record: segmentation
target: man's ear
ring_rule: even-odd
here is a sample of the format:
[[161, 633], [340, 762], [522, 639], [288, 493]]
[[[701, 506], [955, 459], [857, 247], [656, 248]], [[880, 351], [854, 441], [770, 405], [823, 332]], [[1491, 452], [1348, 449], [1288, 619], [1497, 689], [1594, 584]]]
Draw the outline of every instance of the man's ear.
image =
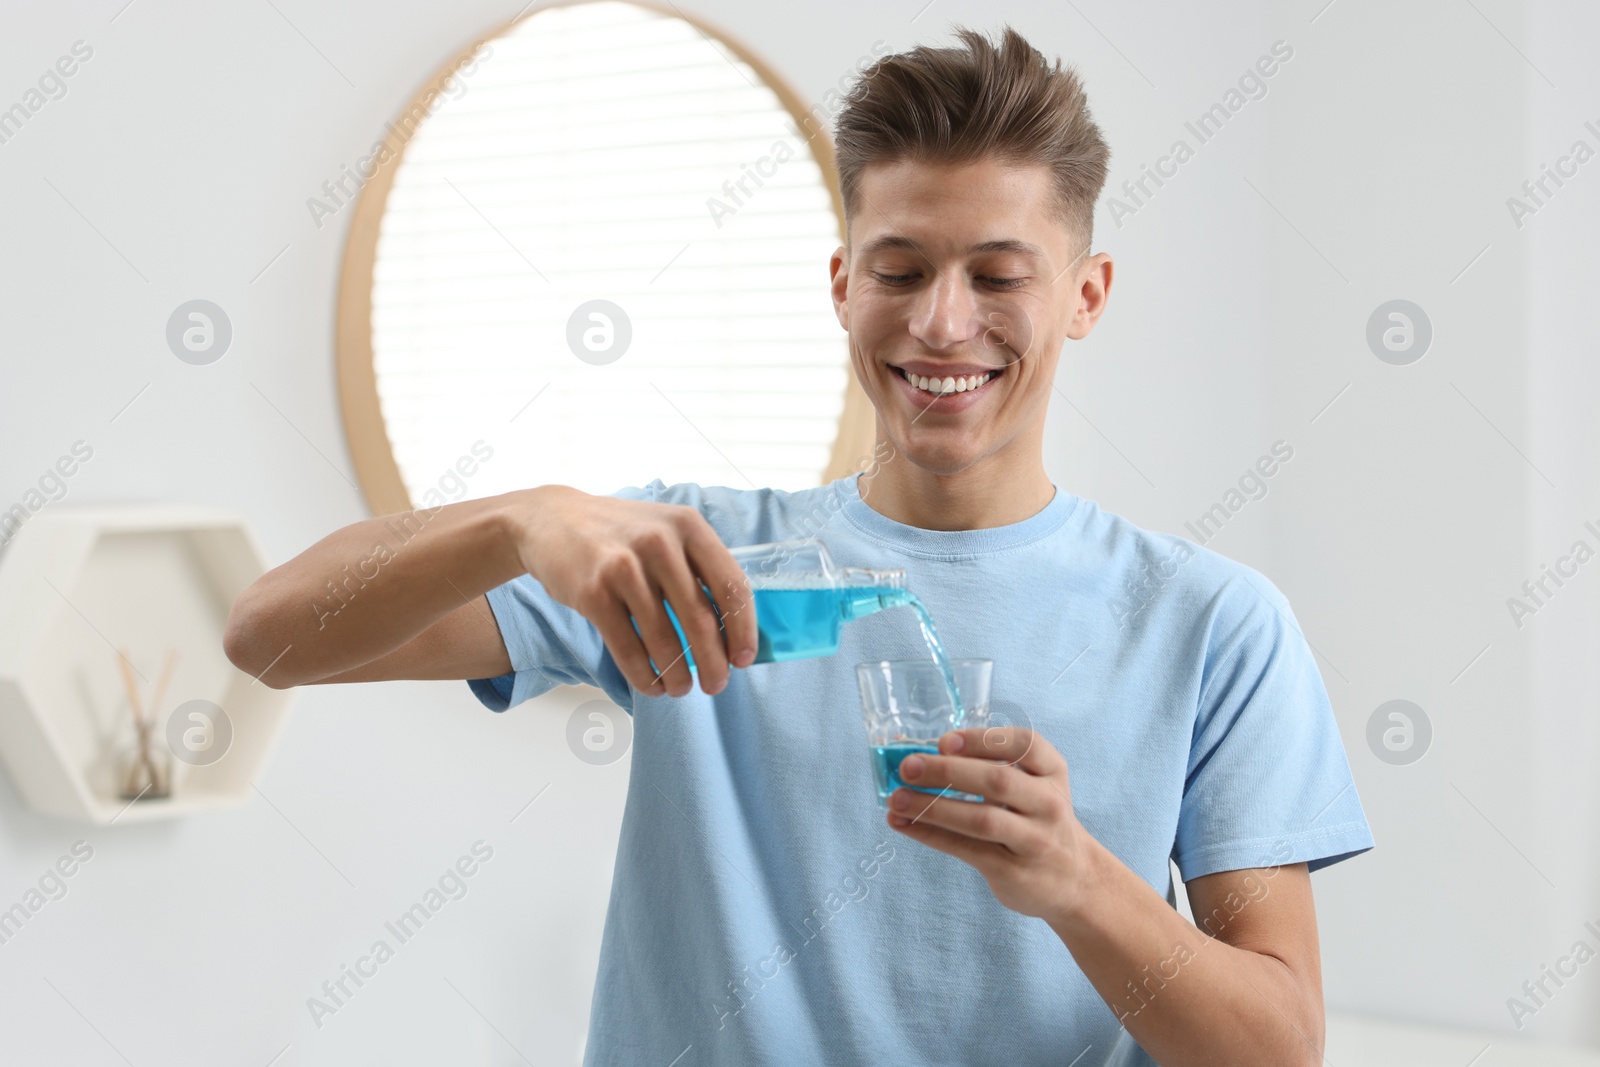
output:
[[1081, 340], [1089, 334], [1105, 310], [1113, 277], [1113, 263], [1109, 254], [1101, 253], [1090, 258], [1080, 277], [1081, 281], [1076, 297], [1077, 306], [1065, 335], [1072, 340]]
[[844, 245], [835, 250], [830, 260], [829, 266], [831, 285], [831, 296], [837, 319], [842, 328], [848, 331], [847, 284], [848, 280], [848, 250]]

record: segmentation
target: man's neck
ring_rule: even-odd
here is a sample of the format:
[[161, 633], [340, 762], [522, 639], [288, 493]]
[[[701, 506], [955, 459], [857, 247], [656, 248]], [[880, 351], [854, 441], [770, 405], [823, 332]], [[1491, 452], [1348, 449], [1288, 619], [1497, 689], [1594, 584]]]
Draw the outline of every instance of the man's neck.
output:
[[[960, 472], [940, 475], [916, 466], [903, 455], [894, 453], [891, 459], [862, 473], [857, 483], [860, 496], [873, 509], [893, 521], [924, 529], [954, 531], [992, 528], [1020, 522], [1040, 512], [1056, 493], [1037, 452], [1027, 461], [1018, 462], [996, 454]], [[885, 450], [885, 442], [879, 441], [879, 451]]]

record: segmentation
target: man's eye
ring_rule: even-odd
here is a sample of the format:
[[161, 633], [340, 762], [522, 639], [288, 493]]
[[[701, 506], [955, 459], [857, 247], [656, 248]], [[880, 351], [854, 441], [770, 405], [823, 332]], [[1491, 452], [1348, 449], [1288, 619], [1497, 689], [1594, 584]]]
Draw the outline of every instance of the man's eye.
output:
[[910, 282], [915, 276], [911, 274], [886, 274], [874, 271], [874, 276], [880, 281], [893, 286], [901, 286]]
[[996, 288], [1004, 290], [1017, 288], [1023, 284], [1027, 280], [1022, 278], [1006, 278], [984, 277], [979, 279]]

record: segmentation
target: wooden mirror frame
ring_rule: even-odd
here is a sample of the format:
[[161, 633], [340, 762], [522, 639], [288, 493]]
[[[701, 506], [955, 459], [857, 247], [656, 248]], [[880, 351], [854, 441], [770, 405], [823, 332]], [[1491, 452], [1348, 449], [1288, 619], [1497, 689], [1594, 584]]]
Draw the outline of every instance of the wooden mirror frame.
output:
[[[339, 286], [336, 325], [336, 363], [342, 415], [347, 443], [367, 504], [375, 516], [413, 509], [391, 445], [377, 388], [371, 327], [372, 287], [377, 245], [390, 191], [414, 130], [375, 171], [358, 192], [346, 241]], [[875, 439], [875, 413], [846, 356], [846, 393], [838, 429], [822, 479], [824, 484], [860, 468], [871, 455]], [[721, 30], [677, 10], [638, 0], [625, 0], [635, 6], [685, 21], [706, 37], [716, 41], [754, 69], [794, 119], [798, 129], [806, 129], [812, 114], [794, 90], [751, 50]], [[594, 0], [573, 0], [543, 6], [509, 22], [452, 55], [408, 102], [397, 119], [427, 108], [426, 102], [448, 76], [483, 43], [505, 37], [519, 22], [556, 7], [574, 6]], [[843, 244], [846, 228], [832, 142], [825, 129], [807, 141], [828, 190]], [[383, 139], [386, 145], [394, 139], [390, 123]]]

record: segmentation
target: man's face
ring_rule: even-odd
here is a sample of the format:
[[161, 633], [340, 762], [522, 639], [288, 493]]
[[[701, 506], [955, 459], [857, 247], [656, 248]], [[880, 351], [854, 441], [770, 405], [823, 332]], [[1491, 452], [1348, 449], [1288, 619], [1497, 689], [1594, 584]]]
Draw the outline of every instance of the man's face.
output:
[[849, 247], [837, 250], [830, 265], [836, 314], [848, 333], [854, 372], [877, 410], [881, 431], [915, 465], [936, 474], [954, 474], [1009, 448], [1038, 448], [1060, 350], [1066, 338], [1085, 337], [1102, 310], [1112, 271], [1108, 256], [1089, 257], [1057, 214], [1048, 168], [986, 160], [962, 165], [903, 162], [870, 165], [863, 173], [858, 208], [850, 223]]

